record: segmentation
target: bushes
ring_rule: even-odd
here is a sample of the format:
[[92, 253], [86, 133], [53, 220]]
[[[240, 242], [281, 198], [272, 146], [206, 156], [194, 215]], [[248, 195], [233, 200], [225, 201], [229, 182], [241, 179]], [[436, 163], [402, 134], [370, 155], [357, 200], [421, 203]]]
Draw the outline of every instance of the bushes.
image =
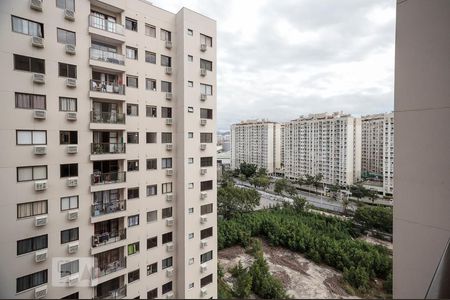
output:
[[392, 208], [386, 207], [365, 205], [358, 208], [355, 213], [353, 218], [355, 222], [363, 226], [364, 230], [374, 229], [392, 234], [393, 214]]
[[362, 267], [358, 266], [359, 267], [352, 267], [349, 269], [345, 268], [344, 271], [343, 276], [344, 280], [348, 282], [351, 285], [359, 290], [359, 291], [364, 292], [369, 288], [369, 275], [366, 269]]

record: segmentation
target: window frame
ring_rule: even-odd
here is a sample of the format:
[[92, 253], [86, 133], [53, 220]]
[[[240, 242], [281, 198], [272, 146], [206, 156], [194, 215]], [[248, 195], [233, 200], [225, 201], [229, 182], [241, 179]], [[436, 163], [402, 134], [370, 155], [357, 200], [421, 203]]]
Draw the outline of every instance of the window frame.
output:
[[[21, 256], [26, 254], [44, 249], [48, 249], [48, 234], [42, 234], [44, 235], [34, 236], [29, 238], [18, 240], [16, 242], [16, 254], [17, 256]], [[45, 239], [43, 240], [45, 241], [39, 241], [37, 240], [41, 238]], [[21, 248], [28, 248], [23, 251], [18, 251], [20, 250], [24, 250]], [[24, 246], [20, 245], [22, 243], [26, 244]], [[25, 247], [28, 246], [30, 247]]]
[[[60, 62], [58, 62], [58, 75], [59, 77], [68, 78], [77, 79], [77, 65]], [[73, 74], [70, 73], [74, 73], [74, 76], [70, 76], [73, 75]], [[64, 69], [65, 67], [65, 71]]]
[[[48, 166], [46, 165], [36, 165], [32, 166], [26, 166], [16, 167], [16, 171], [17, 175], [16, 180], [17, 178], [17, 182], [26, 182], [40, 180], [47, 180], [48, 178]], [[24, 169], [27, 168], [31, 168], [32, 170], [32, 179], [28, 180], [23, 180], [19, 181], [19, 169]], [[34, 169], [40, 167], [45, 167], [45, 171], [46, 175], [45, 178], [35, 178], [34, 175]]]
[[[47, 145], [48, 140], [47, 137], [47, 131], [45, 130], [34, 130], [18, 129], [20, 130], [16, 130], [16, 145], [19, 146], [39, 145]], [[29, 132], [30, 134], [31, 139], [31, 143], [19, 143], [19, 132]], [[45, 142], [43, 143], [35, 143], [34, 140], [34, 133], [38, 133], [36, 132], [44, 132], [45, 134]]]
[[[73, 227], [75, 228], [71, 228], [63, 230], [60, 231], [60, 244], [66, 244], [74, 241], [78, 241], [79, 239], [79, 227]], [[68, 235], [68, 239], [66, 242], [63, 238], [63, 234], [65, 233], [68, 232], [69, 236]], [[76, 233], [76, 238], [75, 235], [75, 231]]]

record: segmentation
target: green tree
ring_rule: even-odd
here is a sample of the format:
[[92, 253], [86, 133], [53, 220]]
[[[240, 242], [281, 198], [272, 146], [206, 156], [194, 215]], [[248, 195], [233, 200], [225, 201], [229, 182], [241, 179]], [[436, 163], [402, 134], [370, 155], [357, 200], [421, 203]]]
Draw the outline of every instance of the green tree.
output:
[[281, 178], [276, 180], [274, 186], [274, 192], [277, 194], [282, 195], [284, 190], [286, 189], [286, 187], [288, 184], [287, 180], [285, 178]]
[[287, 182], [284, 188], [285, 191], [292, 197], [296, 195], [297, 195], [297, 191], [296, 187], [292, 184], [288, 182]]
[[346, 268], [344, 269], [343, 278], [353, 286], [355, 287], [362, 292], [365, 292], [369, 287], [369, 275], [367, 271], [367, 270], [362, 267], [359, 266], [355, 268], [353, 266], [348, 269]]
[[256, 173], [257, 169], [257, 165], [253, 164], [249, 164], [249, 163], [244, 162], [242, 163], [241, 163], [239, 168], [241, 174], [244, 174], [247, 179], [251, 177]]
[[254, 185], [256, 187], [262, 187], [265, 191], [267, 188], [270, 184], [270, 180], [267, 176], [263, 175], [259, 175], [255, 177], [253, 177], [250, 181], [250, 183]]
[[227, 186], [218, 188], [217, 198], [218, 206], [218, 214], [222, 216], [223, 218], [228, 219], [237, 214], [253, 211], [260, 203], [260, 194], [256, 190], [252, 189], [246, 189], [237, 187], [233, 185], [229, 185]]
[[267, 170], [266, 168], [262, 168], [262, 167], [258, 169], [257, 174], [259, 176], [265, 176], [269, 175], [267, 174]]
[[393, 219], [393, 212], [392, 208], [387, 207], [377, 206], [363, 205], [357, 209], [353, 217], [354, 222], [363, 226], [363, 230], [374, 229], [388, 233], [392, 233]]
[[323, 175], [322, 173], [320, 173], [316, 174], [313, 178], [313, 183], [312, 183], [314, 186], [317, 193], [317, 189], [322, 185]]
[[249, 298], [250, 295], [252, 290], [252, 279], [253, 279], [249, 272], [242, 265], [240, 260], [238, 264], [238, 265], [231, 269], [230, 272], [236, 280], [233, 286], [234, 293], [238, 298], [243, 299]]
[[300, 212], [306, 211], [308, 203], [306, 199], [303, 197], [296, 196], [292, 198], [293, 200], [293, 204], [292, 204], [295, 211]]
[[347, 215], [347, 210], [350, 203], [350, 202], [347, 198], [343, 198], [342, 200], [342, 204], [344, 211], [344, 215]]

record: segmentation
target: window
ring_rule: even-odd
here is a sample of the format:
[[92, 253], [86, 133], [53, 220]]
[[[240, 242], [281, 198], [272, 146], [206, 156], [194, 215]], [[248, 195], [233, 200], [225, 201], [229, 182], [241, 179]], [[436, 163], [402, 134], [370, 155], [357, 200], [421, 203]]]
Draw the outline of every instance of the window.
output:
[[213, 157], [201, 157], [201, 167], [209, 167], [213, 165]]
[[37, 73], [45, 74], [45, 60], [31, 57], [14, 54], [14, 69], [17, 70], [32, 72]]
[[147, 188], [147, 196], [150, 196], [157, 195], [157, 186], [156, 184], [154, 185], [147, 185], [146, 190]]
[[138, 253], [139, 253], [139, 247], [140, 249], [139, 245], [140, 246], [139, 242], [134, 242], [136, 243], [129, 244], [127, 247], [127, 249], [128, 255], [132, 255]]
[[48, 235], [40, 235], [42, 236], [38, 236], [21, 240], [17, 241], [17, 255], [20, 255], [39, 250], [48, 248]]
[[213, 110], [211, 109], [200, 108], [200, 118], [205, 119], [212, 119], [213, 117]]
[[69, 64], [63, 63], [58, 63], [59, 67], [59, 75], [60, 77], [77, 78], [77, 67], [78, 66]]
[[188, 164], [193, 164], [194, 162], [194, 158], [188, 158]]
[[46, 145], [47, 143], [47, 133], [46, 131], [36, 130], [17, 130], [16, 133], [16, 144], [19, 145]]
[[72, 10], [70, 11], [75, 11], [75, 0], [56, 0], [56, 5], [58, 8]]
[[44, 284], [48, 282], [48, 270], [44, 270], [35, 273], [20, 277], [16, 279], [16, 292], [18, 293], [25, 290]]
[[172, 267], [173, 263], [173, 257], [169, 257], [167, 258], [162, 260], [162, 270], [163, 270], [167, 268]]
[[192, 282], [193, 283], [189, 283], [188, 288], [189, 289], [195, 288], [194, 287], [194, 283]]
[[61, 231], [61, 244], [64, 244], [70, 242], [75, 241], [79, 239], [79, 228], [77, 227], [78, 228], [74, 228]]
[[200, 34], [200, 40], [201, 44], [204, 44], [208, 46], [208, 47], [212, 47], [212, 38], [206, 35], [202, 34]]
[[189, 214], [193, 214], [194, 213], [194, 209], [195, 208], [192, 207], [188, 208], [188, 212]]
[[190, 139], [194, 137], [194, 133], [192, 132], [188, 132], [188, 138], [190, 138]]
[[40, 215], [47, 214], [48, 210], [48, 201], [46, 200], [41, 200], [39, 201], [29, 202], [25, 203], [21, 203], [17, 204], [17, 217], [18, 219], [30, 217]]
[[126, 198], [131, 199], [139, 198], [139, 187], [135, 187], [133, 188], [128, 188], [127, 195], [129, 196]]
[[139, 224], [139, 215], [132, 215], [134, 216], [129, 216], [128, 219], [128, 227], [138, 226]]
[[146, 90], [150, 90], [155, 91], [157, 90], [156, 85], [156, 80], [154, 79], [146, 78]]
[[172, 143], [172, 133], [168, 132], [162, 132], [161, 135], [161, 143]]
[[57, 28], [57, 42], [60, 43], [65, 44], [76, 45], [76, 33], [74, 32], [59, 28]]
[[157, 133], [155, 132], [147, 132], [146, 135], [146, 142], [149, 143], [156, 143], [157, 141]]
[[138, 144], [139, 142], [139, 132], [127, 132], [127, 143], [134, 144]]
[[212, 95], [213, 95], [213, 90], [212, 85], [204, 84], [201, 83], [200, 86], [201, 94]]
[[163, 92], [167, 92], [171, 93], [172, 91], [172, 84], [171, 82], [161, 81], [161, 91]]
[[140, 272], [139, 272], [140, 270], [138, 269], [128, 273], [128, 283], [131, 283], [135, 281], [139, 280], [140, 276]]
[[156, 38], [156, 27], [152, 25], [148, 24], [145, 24], [145, 35]]
[[163, 29], [162, 29], [160, 31], [160, 36], [161, 40], [166, 41], [171, 41], [171, 32]]
[[194, 112], [194, 108], [190, 106], [189, 106], [187, 110], [189, 113], [193, 113]]
[[172, 217], [172, 207], [166, 207], [168, 208], [163, 208], [162, 211], [162, 219], [163, 219], [167, 218]]
[[187, 29], [187, 33], [189, 36], [193, 36], [193, 30], [191, 29]]
[[61, 145], [68, 144], [78, 144], [78, 136], [77, 131], [60, 131], [60, 143]]
[[147, 212], [147, 223], [148, 223], [152, 222], [157, 221], [157, 210], [155, 210]]
[[169, 232], [162, 235], [162, 244], [166, 244], [167, 243], [172, 242], [173, 238], [173, 236], [172, 232]]
[[203, 143], [212, 143], [212, 139], [213, 139], [212, 133], [200, 133], [200, 142]]
[[172, 291], [172, 282], [173, 281], [169, 282], [163, 285], [162, 288], [162, 294], [168, 293], [168, 292]]
[[45, 110], [46, 108], [46, 96], [44, 95], [29, 94], [23, 93], [15, 93], [15, 106], [16, 108], [29, 109], [40, 109]]
[[213, 205], [212, 203], [210, 204], [202, 205], [200, 208], [201, 212], [201, 216], [202, 215], [208, 214], [213, 212]]
[[127, 17], [126, 16], [125, 23], [125, 28], [129, 30], [136, 31], [137, 33], [138, 29], [138, 25], [137, 21], [131, 18]]
[[188, 87], [193, 87], [194, 84], [193, 81], [188, 81]]
[[188, 189], [193, 189], [194, 187], [194, 183], [188, 183]]
[[130, 171], [139, 171], [139, 160], [131, 160], [127, 161], [127, 170]]
[[146, 108], [146, 115], [147, 117], [151, 117], [156, 118], [157, 116], [157, 107], [152, 105], [147, 105]]
[[29, 20], [14, 16], [11, 16], [12, 22], [12, 30], [15, 32], [24, 34], [32, 36], [44, 38], [44, 27], [42, 23], [40, 23]]
[[172, 118], [172, 108], [170, 107], [161, 107], [161, 117], [164, 118]]
[[147, 162], [147, 170], [156, 170], [157, 168], [157, 159], [155, 158], [151, 159], [147, 159], [146, 164]]
[[157, 268], [157, 264], [155, 261], [155, 263], [148, 265], [147, 266], [147, 276], [148, 276], [157, 272], [158, 271]]
[[212, 236], [213, 234], [213, 227], [208, 227], [210, 228], [207, 228], [203, 230], [201, 230], [201, 239], [204, 239]]
[[200, 255], [200, 259], [201, 263], [202, 264], [213, 259], [213, 252], [212, 250], [208, 252]]
[[201, 69], [205, 69], [211, 71], [212, 71], [212, 62], [207, 60], [201, 59], [200, 60], [200, 67]]
[[126, 85], [129, 87], [138, 88], [138, 78], [137, 76], [127, 75], [126, 78]]
[[127, 115], [130, 116], [138, 116], [139, 112], [139, 108], [138, 104], [127, 104]]
[[147, 299], [156, 299], [158, 296], [158, 289], [156, 288], [152, 290], [147, 292]]
[[69, 112], [76, 112], [77, 110], [77, 99], [75, 98], [59, 97], [59, 109], [60, 111]]
[[78, 176], [78, 164], [76, 163], [72, 164], [61, 164], [60, 167], [60, 176], [61, 178], [68, 177], [74, 177]]
[[76, 292], [74, 293], [61, 298], [62, 299], [79, 299], [79, 292]]
[[126, 47], [126, 58], [136, 60], [138, 59], [138, 49], [136, 48], [131, 47], [127, 46]]
[[201, 184], [201, 191], [210, 190], [213, 188], [213, 181], [211, 180], [207, 181], [202, 181]]
[[163, 169], [172, 168], [172, 158], [162, 158], [162, 162], [161, 167]]
[[64, 197], [61, 197], [60, 200], [60, 210], [63, 211], [80, 208], [79, 207], [79, 197], [77, 196], [68, 196]]
[[190, 265], [194, 264], [195, 259], [193, 258], [189, 258], [188, 263]]
[[61, 278], [64, 277], [69, 276], [73, 274], [75, 274], [79, 272], [79, 260], [75, 260], [73, 261], [61, 264], [60, 268], [60, 272]]
[[189, 233], [188, 235], [188, 239], [193, 239], [194, 237], [194, 233]]
[[145, 51], [145, 61], [148, 63], [156, 64], [156, 53], [148, 51]]
[[212, 283], [213, 279], [213, 275], [211, 274], [202, 278], [201, 279], [201, 287], [203, 287], [211, 283]]
[[149, 238], [147, 240], [147, 250], [152, 248], [157, 247], [157, 236]]
[[161, 66], [171, 67], [171, 57], [163, 55], [161, 55]]
[[193, 62], [193, 56], [192, 55], [188, 55], [187, 58], [188, 58], [188, 62]]
[[172, 183], [170, 182], [168, 183], [163, 183], [162, 186], [162, 194], [172, 193]]
[[25, 167], [17, 167], [17, 182], [23, 182], [27, 181], [38, 180], [47, 179], [47, 166], [29, 166]]

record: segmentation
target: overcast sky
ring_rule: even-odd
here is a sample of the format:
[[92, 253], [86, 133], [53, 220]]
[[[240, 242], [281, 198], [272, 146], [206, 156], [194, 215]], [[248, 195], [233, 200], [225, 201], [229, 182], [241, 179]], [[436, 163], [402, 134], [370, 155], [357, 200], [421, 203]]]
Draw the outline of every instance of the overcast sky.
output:
[[228, 130], [231, 124], [244, 119], [265, 118], [276, 121], [287, 121], [309, 113], [342, 111], [356, 115], [393, 111], [393, 103], [395, 19], [395, 1], [388, 0], [205, 0], [152, 0], [153, 4], [175, 13], [184, 6], [217, 20], [218, 40], [218, 92], [217, 96], [218, 110], [218, 130]]

